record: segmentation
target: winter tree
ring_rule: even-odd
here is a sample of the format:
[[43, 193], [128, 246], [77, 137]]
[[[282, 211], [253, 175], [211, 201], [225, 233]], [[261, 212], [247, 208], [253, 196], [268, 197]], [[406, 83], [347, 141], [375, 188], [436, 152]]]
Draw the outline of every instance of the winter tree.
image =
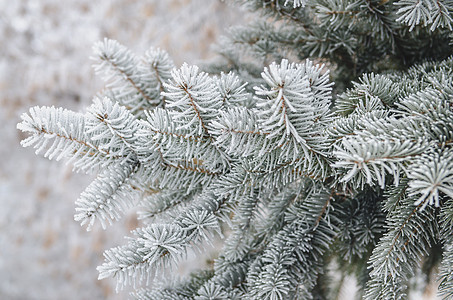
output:
[[[114, 40], [105, 39], [94, 46], [95, 69], [107, 82], [106, 88], [97, 95], [84, 113], [52, 107], [32, 107], [17, 127], [30, 135], [21, 143], [50, 159], [69, 161], [79, 171], [99, 174], [76, 201], [75, 219], [89, 229], [98, 223], [104, 227], [121, 218], [127, 208], [140, 206], [139, 217], [145, 225], [133, 231], [124, 244], [106, 251], [104, 264], [98, 267], [99, 279], [114, 277], [120, 289], [126, 285], [147, 283], [165, 275], [168, 283], [138, 289], [132, 296], [139, 299], [335, 299], [341, 288], [344, 275], [355, 274], [359, 287], [359, 296], [365, 299], [406, 299], [413, 288], [411, 280], [420, 273], [439, 282], [439, 295], [450, 300], [453, 296], [453, 93], [452, 1], [448, 0], [357, 0], [281, 1], [275, 0], [236, 1], [258, 14], [250, 24], [233, 28], [218, 44], [219, 58], [200, 67], [186, 64], [175, 66], [166, 51], [151, 48], [140, 58]], [[172, 280], [170, 272], [193, 251], [202, 257], [206, 246], [216, 238], [223, 238], [223, 247], [210, 268], [196, 272], [186, 279]]]

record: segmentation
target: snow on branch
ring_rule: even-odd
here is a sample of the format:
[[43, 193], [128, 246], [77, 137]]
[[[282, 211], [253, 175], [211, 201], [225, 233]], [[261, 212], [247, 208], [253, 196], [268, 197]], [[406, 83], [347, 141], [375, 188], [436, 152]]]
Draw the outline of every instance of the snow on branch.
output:
[[106, 169], [81, 193], [80, 197], [76, 201], [76, 213], [74, 217], [75, 221], [80, 222], [82, 226], [87, 224], [87, 230], [90, 231], [97, 219], [105, 230], [107, 221], [111, 225], [113, 220], [119, 220], [126, 209], [135, 206], [143, 193], [138, 184], [134, 180], [138, 166], [137, 162], [128, 163], [111, 165]]
[[17, 125], [18, 129], [32, 134], [21, 142], [22, 146], [26, 147], [33, 146], [36, 150], [37, 155], [44, 152], [44, 156], [53, 159], [59, 160], [63, 158], [69, 158], [68, 163], [72, 162], [75, 170], [92, 171], [99, 167], [103, 167], [108, 165], [117, 159], [123, 159], [122, 154], [105, 149], [96, 141], [92, 141], [90, 137], [86, 132], [86, 122], [83, 114], [70, 111], [65, 109], [52, 107], [34, 107], [30, 109], [29, 114], [24, 113], [21, 117], [23, 121]]
[[190, 129], [190, 133], [196, 135], [207, 135], [210, 128], [210, 122], [217, 117], [222, 104], [221, 96], [217, 88], [214, 80], [206, 73], [200, 72], [197, 66], [189, 66], [185, 63], [181, 68], [172, 72], [172, 79], [164, 85], [167, 91], [163, 95], [167, 97], [166, 107], [172, 110], [172, 114], [175, 121], [179, 124], [178, 129]]
[[418, 25], [426, 26], [431, 25], [429, 30], [433, 31], [439, 27], [447, 27], [451, 32], [453, 29], [452, 25], [453, 23], [453, 19], [451, 14], [453, 11], [453, 6], [450, 1], [432, 0], [399, 0], [394, 4], [400, 7], [397, 12], [400, 16], [395, 20], [409, 25], [411, 31]]
[[158, 49], [151, 49], [145, 53], [145, 57], [141, 59], [134, 54], [128, 49], [114, 40], [104, 39], [104, 41], [96, 43], [94, 47], [95, 57], [92, 58], [95, 62], [94, 68], [96, 72], [103, 75], [104, 79], [107, 83], [107, 90], [101, 93], [101, 97], [105, 96], [114, 99], [130, 109], [132, 113], [136, 114], [140, 116], [144, 110], [163, 105], [163, 82], [167, 80], [170, 76], [170, 70], [174, 68], [174, 64], [166, 52]]

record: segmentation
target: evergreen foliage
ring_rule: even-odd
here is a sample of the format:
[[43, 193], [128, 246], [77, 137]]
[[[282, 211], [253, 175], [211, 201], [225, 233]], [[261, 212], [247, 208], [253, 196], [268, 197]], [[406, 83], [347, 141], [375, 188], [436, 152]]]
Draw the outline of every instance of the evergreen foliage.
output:
[[101, 172], [76, 201], [76, 220], [89, 229], [98, 222], [103, 226], [119, 219], [126, 209], [139, 204], [144, 227], [136, 229], [125, 245], [105, 251], [105, 264], [98, 267], [100, 278], [115, 277], [119, 287], [149, 281], [175, 267], [190, 251], [203, 252], [204, 246], [218, 237], [224, 238], [224, 246], [209, 270], [196, 273], [181, 281], [137, 291], [136, 299], [320, 299], [336, 297], [336, 282], [329, 282], [329, 265], [336, 265], [335, 273], [356, 274], [363, 299], [405, 299], [410, 292], [409, 281], [421, 268], [429, 275], [438, 269], [439, 292], [446, 298], [453, 298], [453, 244], [451, 235], [453, 220], [453, 94], [452, 2], [447, 1], [370, 1], [366, 0], [278, 1], [242, 1], [249, 9], [261, 11], [262, 17], [248, 26], [235, 28], [221, 43], [220, 59], [203, 67], [213, 75], [186, 64], [176, 69], [165, 51], [151, 49], [140, 59], [115, 41], [107, 39], [95, 45], [95, 68], [109, 83], [83, 114], [52, 107], [33, 107], [17, 128], [30, 134], [21, 144], [33, 147], [50, 159], [68, 158], [76, 171]]

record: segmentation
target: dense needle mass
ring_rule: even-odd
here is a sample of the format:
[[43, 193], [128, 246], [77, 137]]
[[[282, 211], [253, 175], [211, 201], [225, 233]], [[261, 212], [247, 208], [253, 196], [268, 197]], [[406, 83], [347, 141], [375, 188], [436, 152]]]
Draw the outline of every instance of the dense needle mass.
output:
[[336, 298], [342, 283], [326, 279], [333, 272], [357, 275], [361, 295], [366, 299], [407, 299], [409, 280], [421, 269], [430, 274], [439, 263], [439, 248], [442, 252], [438, 278], [442, 295], [452, 298], [453, 149], [453, 49], [450, 45], [452, 25], [451, 2], [383, 1], [243, 1], [249, 8], [261, 11], [263, 17], [249, 26], [235, 28], [223, 42], [219, 60], [201, 68], [185, 64], [177, 69], [164, 51], [152, 49], [140, 59], [115, 41], [106, 39], [96, 45], [97, 69], [108, 81], [107, 88], [83, 114], [52, 107], [33, 107], [17, 127], [31, 135], [21, 143], [51, 158], [69, 158], [77, 171], [102, 171], [76, 202], [76, 220], [91, 227], [98, 222], [103, 226], [120, 218], [124, 210], [139, 203], [146, 226], [135, 230], [127, 244], [105, 251], [105, 264], [98, 267], [100, 278], [115, 277], [119, 286], [152, 280], [156, 274], [173, 268], [193, 250], [203, 253], [203, 246], [224, 235], [224, 245], [210, 270], [199, 272], [180, 282], [139, 291], [134, 295], [139, 299], [286, 299]]

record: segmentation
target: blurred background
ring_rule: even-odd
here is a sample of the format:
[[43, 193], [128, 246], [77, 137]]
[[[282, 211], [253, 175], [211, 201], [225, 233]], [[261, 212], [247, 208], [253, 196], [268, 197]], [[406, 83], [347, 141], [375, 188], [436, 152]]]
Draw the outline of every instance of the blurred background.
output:
[[19, 143], [25, 137], [15, 128], [22, 114], [34, 105], [59, 106], [82, 112], [91, 102], [92, 97], [103, 85], [102, 81], [94, 75], [91, 65], [92, 45], [105, 37], [115, 39], [141, 56], [150, 46], [159, 47], [168, 51], [178, 66], [185, 62], [195, 64], [214, 55], [210, 45], [242, 16], [237, 7], [231, 7], [223, 2], [210, 0], [98, 0], [0, 0], [0, 198], [0, 299], [128, 299], [127, 290], [116, 294], [114, 280], [110, 279], [98, 281], [96, 267], [102, 263], [104, 250], [124, 243], [124, 236], [137, 227], [136, 216], [133, 212], [105, 231], [96, 226], [90, 233], [73, 220], [75, 200], [94, 177], [90, 175], [72, 173], [71, 168], [62, 162], [51, 162], [40, 156], [36, 156], [32, 148], [22, 148]]

